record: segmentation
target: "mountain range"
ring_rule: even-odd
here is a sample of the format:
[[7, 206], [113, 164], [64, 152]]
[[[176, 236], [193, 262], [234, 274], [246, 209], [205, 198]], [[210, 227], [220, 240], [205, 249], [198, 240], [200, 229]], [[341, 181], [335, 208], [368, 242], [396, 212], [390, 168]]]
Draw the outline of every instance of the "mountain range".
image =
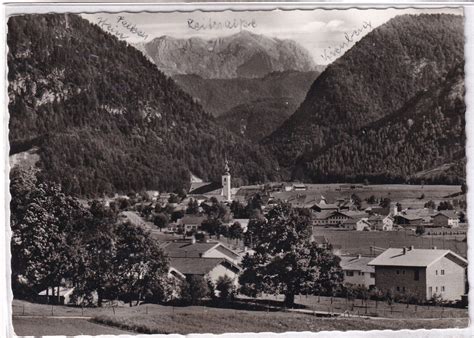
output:
[[255, 78], [249, 78], [251, 72], [230, 71], [233, 66], [222, 67], [223, 78], [209, 77], [217, 70], [211, 67], [208, 75], [174, 74], [172, 79], [167, 76], [141, 52], [76, 15], [45, 14], [10, 17], [8, 24], [9, 136], [12, 155], [22, 153], [15, 161], [29, 156], [47, 178], [61, 183], [68, 194], [87, 196], [146, 190], [178, 191], [189, 186], [191, 173], [207, 181], [219, 181], [225, 157], [229, 159], [234, 185], [284, 180], [297, 180], [317, 183], [367, 180], [374, 183], [416, 182], [460, 184], [465, 178], [465, 128], [463, 32], [463, 17], [449, 15], [407, 15], [396, 17], [369, 33], [319, 75], [316, 71], [266, 68]]
[[149, 42], [135, 45], [135, 46], [153, 60], [159, 69], [169, 76], [180, 74], [194, 74], [206, 79], [215, 78], [223, 79], [238, 78], [259, 78], [273, 72], [280, 72], [290, 70], [304, 72], [318, 70], [308, 51], [292, 40], [283, 40], [253, 33], [244, 30], [233, 35], [206, 40], [196, 37], [180, 39], [168, 36], [163, 36], [156, 38]]
[[11, 17], [8, 22], [8, 68], [11, 154], [22, 152], [35, 148], [41, 173], [51, 180], [60, 182], [68, 194], [91, 196], [149, 189], [171, 191], [178, 191], [189, 186], [191, 172], [205, 180], [219, 181], [224, 167], [224, 158], [228, 157], [236, 185], [279, 179], [278, 165], [271, 154], [261, 146], [252, 143], [220, 126], [193, 98], [184, 92], [169, 78], [136, 49], [76, 15], [45, 14], [41, 15], [27, 15]]

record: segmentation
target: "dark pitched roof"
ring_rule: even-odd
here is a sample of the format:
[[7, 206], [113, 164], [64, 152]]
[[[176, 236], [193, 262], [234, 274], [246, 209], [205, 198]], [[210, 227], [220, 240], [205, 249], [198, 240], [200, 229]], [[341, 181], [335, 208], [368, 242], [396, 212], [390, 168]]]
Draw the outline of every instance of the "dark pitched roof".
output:
[[190, 215], [186, 215], [180, 219], [179, 222], [181, 224], [201, 224], [206, 218], [207, 217], [201, 216]]
[[199, 194], [197, 195], [204, 194], [208, 194], [212, 192], [216, 193], [220, 193], [220, 189], [222, 189], [222, 187], [221, 183], [214, 182], [208, 183], [210, 182], [201, 182], [203, 183], [198, 183], [192, 184], [190, 189], [189, 194]]
[[207, 243], [205, 242], [200, 242], [192, 243], [188, 241], [186, 242], [171, 242], [163, 246], [163, 249], [168, 256], [174, 258], [200, 258], [203, 254], [219, 244], [220, 243], [214, 242]]
[[171, 258], [170, 263], [170, 267], [175, 269], [185, 275], [205, 275], [208, 273], [218, 265], [226, 260], [223, 258]]
[[433, 216], [434, 217], [439, 216], [437, 215], [442, 215], [448, 218], [453, 219], [457, 219], [458, 217], [455, 211], [453, 210], [442, 210], [444, 211], [440, 211]]

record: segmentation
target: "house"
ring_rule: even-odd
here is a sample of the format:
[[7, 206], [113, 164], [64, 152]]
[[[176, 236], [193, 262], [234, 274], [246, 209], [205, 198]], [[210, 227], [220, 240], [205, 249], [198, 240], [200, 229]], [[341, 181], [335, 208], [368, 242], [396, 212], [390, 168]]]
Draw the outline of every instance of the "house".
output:
[[372, 230], [371, 229], [371, 225], [368, 221], [368, 217], [360, 217], [356, 218], [349, 218], [345, 220], [342, 224], [343, 227], [349, 230], [364, 231]]
[[439, 227], [444, 227], [455, 228], [459, 227], [459, 218], [455, 211], [453, 210], [443, 210], [435, 214], [432, 218], [433, 225]]
[[326, 237], [324, 236], [316, 236], [312, 235], [311, 237], [311, 241], [315, 243], [318, 248], [322, 248], [326, 249], [328, 248], [330, 244]]
[[236, 287], [238, 284], [238, 276], [240, 272], [240, 267], [224, 258], [189, 257], [187, 258], [170, 258], [170, 264], [169, 275], [182, 280], [191, 275], [201, 276], [206, 279], [209, 280], [215, 284], [220, 277], [227, 276], [232, 280]]
[[372, 215], [368, 217], [368, 222], [370, 225], [372, 230], [385, 231], [392, 231], [393, 229], [394, 221], [393, 217], [389, 216], [377, 215]]
[[363, 286], [369, 289], [375, 287], [375, 269], [373, 266], [369, 266], [368, 263], [373, 260], [373, 257], [364, 257], [359, 255], [357, 256], [341, 256], [340, 265], [344, 275], [344, 284], [347, 284], [359, 286]]
[[59, 289], [59, 301], [57, 293], [58, 293], [57, 287], [51, 288], [53, 287], [48, 287], [48, 288], [38, 293], [37, 297], [37, 301], [41, 303], [48, 304], [67, 305], [71, 303], [71, 297], [74, 291], [74, 288], [69, 288], [60, 286]]
[[165, 243], [162, 248], [167, 255], [171, 258], [224, 258], [233, 263], [234, 264], [239, 264], [241, 260], [241, 256], [234, 251], [219, 242], [199, 241], [192, 240], [190, 241], [178, 241]]
[[178, 226], [182, 228], [183, 229], [185, 233], [191, 231], [197, 231], [203, 221], [207, 219], [205, 216], [185, 215], [185, 216], [178, 220]]
[[468, 263], [466, 259], [449, 250], [429, 249], [417, 249], [412, 247], [408, 248], [389, 248], [370, 262], [368, 264], [375, 267], [375, 286], [382, 291], [392, 290], [393, 292], [404, 293], [409, 293], [417, 296], [420, 301], [424, 301], [432, 299], [435, 294], [440, 296], [444, 300], [460, 300], [461, 296], [465, 294], [465, 284], [466, 268]]

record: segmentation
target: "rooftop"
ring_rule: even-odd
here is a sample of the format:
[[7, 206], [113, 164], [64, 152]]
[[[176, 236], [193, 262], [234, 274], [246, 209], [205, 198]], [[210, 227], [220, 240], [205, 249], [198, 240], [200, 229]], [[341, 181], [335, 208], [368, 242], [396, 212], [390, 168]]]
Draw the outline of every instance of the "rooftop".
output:
[[426, 267], [445, 256], [450, 259], [463, 266], [467, 266], [467, 260], [449, 250], [431, 249], [406, 249], [405, 254], [403, 248], [389, 248], [370, 262], [369, 265], [378, 266], [399, 266], [422, 267]]
[[344, 270], [350, 270], [368, 272], [373, 273], [376, 269], [372, 266], [368, 265], [371, 260], [373, 260], [373, 257], [351, 256], [340, 256], [341, 260], [340, 265], [343, 271]]
[[454, 210], [445, 210], [437, 212], [434, 216], [441, 215], [446, 216], [448, 218], [453, 219], [457, 219], [458, 217], [458, 216]]
[[203, 254], [216, 246], [217, 246], [221, 243], [215, 242], [199, 242], [193, 243], [189, 241], [182, 241], [180, 242], [170, 242], [162, 247], [165, 252], [169, 257], [178, 258], [200, 258]]
[[170, 263], [170, 267], [175, 269], [185, 275], [190, 275], [188, 274], [197, 275], [205, 275], [208, 273], [218, 265], [226, 260], [223, 258], [171, 258]]

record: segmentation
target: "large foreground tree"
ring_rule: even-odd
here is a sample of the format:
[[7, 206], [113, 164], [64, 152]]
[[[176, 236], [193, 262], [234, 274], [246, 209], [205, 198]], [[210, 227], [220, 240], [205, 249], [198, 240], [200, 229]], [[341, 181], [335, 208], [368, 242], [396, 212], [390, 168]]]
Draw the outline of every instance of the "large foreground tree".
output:
[[292, 208], [289, 204], [279, 203], [269, 211], [265, 217], [251, 220], [245, 238], [255, 251], [252, 255], [247, 254], [244, 258], [242, 263], [244, 271], [239, 279], [241, 286], [241, 292], [254, 297], [263, 292], [271, 294], [285, 294], [285, 306], [293, 307], [295, 295], [303, 293], [307, 294], [320, 293], [331, 293], [342, 284], [342, 274], [339, 264], [339, 259], [329, 250], [318, 247], [311, 239], [312, 232], [309, 217], [300, 210]]

